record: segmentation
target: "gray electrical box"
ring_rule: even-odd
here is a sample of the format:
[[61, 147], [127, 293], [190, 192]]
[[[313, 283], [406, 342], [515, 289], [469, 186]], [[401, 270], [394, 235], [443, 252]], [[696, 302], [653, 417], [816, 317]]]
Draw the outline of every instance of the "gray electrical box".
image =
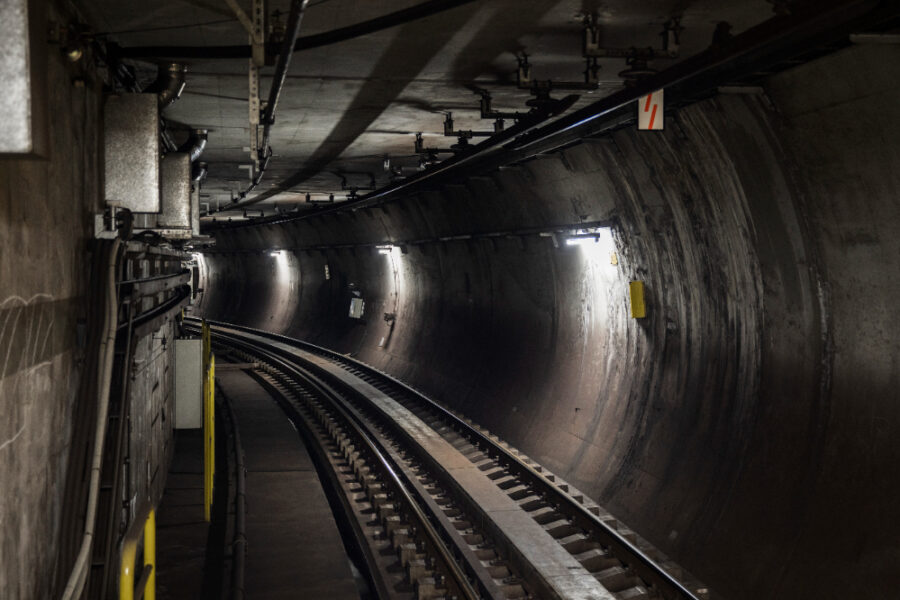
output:
[[122, 207], [138, 213], [160, 213], [160, 195], [159, 120], [157, 94], [124, 94], [107, 98], [104, 111], [105, 143], [105, 199], [108, 205]]
[[0, 4], [0, 79], [3, 83], [3, 91], [0, 98], [0, 153], [31, 157], [46, 157], [49, 147], [49, 111], [46, 79], [47, 61], [47, 20], [45, 3], [38, 0], [3, 0]]
[[192, 234], [192, 219], [191, 168], [190, 155], [186, 153], [169, 153], [162, 160], [160, 166], [161, 211], [157, 221], [157, 227], [164, 231], [163, 236], [170, 238], [190, 238]]
[[202, 426], [203, 367], [202, 362], [202, 339], [175, 339], [175, 429], [196, 429]]
[[200, 187], [199, 183], [195, 186], [193, 186], [193, 190], [191, 196], [191, 224], [193, 236], [200, 236]]

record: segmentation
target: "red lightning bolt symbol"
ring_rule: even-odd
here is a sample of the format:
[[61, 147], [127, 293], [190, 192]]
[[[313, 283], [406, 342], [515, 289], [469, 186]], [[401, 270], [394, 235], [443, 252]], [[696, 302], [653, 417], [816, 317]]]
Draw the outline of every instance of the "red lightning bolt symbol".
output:
[[[653, 103], [652, 106], [652, 112], [650, 117], [649, 126], [648, 128], [652, 130], [655, 120], [656, 112], [657, 114], [658, 104]], [[652, 93], [647, 95], [647, 100], [645, 106], [644, 112], [648, 112], [650, 111], [653, 94]]]

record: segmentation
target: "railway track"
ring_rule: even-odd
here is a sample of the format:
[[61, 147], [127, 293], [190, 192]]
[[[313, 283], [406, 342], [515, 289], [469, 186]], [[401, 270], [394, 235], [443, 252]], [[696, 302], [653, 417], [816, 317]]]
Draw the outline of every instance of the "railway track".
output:
[[[427, 398], [424, 394], [363, 363], [327, 349], [282, 336], [235, 325], [211, 322], [213, 344], [262, 367], [255, 375], [270, 390], [325, 465], [353, 529], [379, 597], [387, 599], [494, 599], [547, 598], [596, 600], [657, 598], [670, 599], [706, 599], [707, 591], [651, 549], [593, 502], [493, 434]], [[199, 320], [186, 319], [186, 327], [199, 330]]]

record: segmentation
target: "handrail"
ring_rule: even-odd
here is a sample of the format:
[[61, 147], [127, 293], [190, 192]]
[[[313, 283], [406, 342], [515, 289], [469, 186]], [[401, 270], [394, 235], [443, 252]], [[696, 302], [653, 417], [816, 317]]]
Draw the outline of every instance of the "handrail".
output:
[[[134, 521], [131, 528], [123, 541], [119, 583], [119, 600], [156, 600], [156, 525], [155, 512], [154, 508], [148, 508], [145, 518], [143, 511]], [[140, 579], [135, 584], [135, 565], [138, 546], [143, 539], [143, 567]]]

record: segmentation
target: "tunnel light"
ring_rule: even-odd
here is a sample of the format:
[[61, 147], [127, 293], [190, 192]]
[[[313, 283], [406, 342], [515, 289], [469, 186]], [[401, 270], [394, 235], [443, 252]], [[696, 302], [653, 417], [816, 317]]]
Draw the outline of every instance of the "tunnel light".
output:
[[618, 256], [615, 241], [613, 237], [611, 228], [605, 227], [596, 227], [598, 228], [581, 229], [574, 231], [565, 240], [566, 246], [579, 246], [583, 255], [592, 263], [601, 266], [606, 266], [614, 271], [618, 265]]
[[566, 239], [566, 246], [580, 246], [599, 243], [600, 239], [600, 235], [576, 235], [578, 236], [573, 236]]
[[599, 247], [603, 250], [611, 251], [615, 251], [615, 243], [612, 237], [612, 233], [611, 228], [605, 227], [595, 227], [597, 228], [581, 229], [575, 230], [567, 237], [565, 242], [567, 246], [581, 246], [591, 248], [595, 248]]
[[392, 253], [393, 247], [392, 245], [378, 245], [380, 246], [376, 246], [378, 253], [384, 255], [389, 255]]
[[272, 257], [280, 257], [281, 255], [281, 251], [279, 250], [274, 250], [276, 251], [272, 251], [268, 254]]

